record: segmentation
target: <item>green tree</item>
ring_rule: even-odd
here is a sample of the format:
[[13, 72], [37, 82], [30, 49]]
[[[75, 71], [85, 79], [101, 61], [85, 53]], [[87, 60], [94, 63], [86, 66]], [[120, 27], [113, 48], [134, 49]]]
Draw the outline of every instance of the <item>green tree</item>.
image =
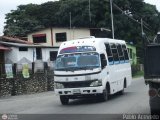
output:
[[6, 26], [4, 28], [4, 35], [11, 36], [26, 36], [27, 33], [34, 31], [41, 28], [44, 28], [44, 25], [40, 24], [40, 22], [37, 18], [36, 20], [36, 14], [38, 13], [37, 9], [38, 11], [38, 5], [33, 4], [29, 4], [27, 5], [22, 5], [18, 6], [17, 10], [12, 10], [11, 13], [6, 14]]
[[60, 9], [60, 2], [58, 1], [54, 1], [56, 2], [47, 2], [40, 5], [39, 4], [38, 15], [37, 13], [35, 17], [38, 18], [36, 19], [40, 21], [40, 23], [46, 27], [57, 26], [58, 24], [58, 18], [57, 14]]

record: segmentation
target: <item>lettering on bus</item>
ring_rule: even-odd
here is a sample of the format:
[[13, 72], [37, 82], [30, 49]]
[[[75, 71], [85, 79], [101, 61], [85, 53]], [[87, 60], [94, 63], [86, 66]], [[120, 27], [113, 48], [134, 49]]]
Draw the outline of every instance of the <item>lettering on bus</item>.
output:
[[96, 51], [96, 48], [92, 46], [72, 46], [74, 47], [69, 47], [65, 48], [60, 51], [60, 54], [68, 53], [81, 52], [85, 52]]

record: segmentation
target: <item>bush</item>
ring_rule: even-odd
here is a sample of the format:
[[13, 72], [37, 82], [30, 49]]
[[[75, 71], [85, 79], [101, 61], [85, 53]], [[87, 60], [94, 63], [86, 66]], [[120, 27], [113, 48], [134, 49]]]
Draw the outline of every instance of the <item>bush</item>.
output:
[[140, 68], [140, 64], [136, 64], [136, 66], [135, 64], [131, 65], [132, 73], [133, 78], [135, 76], [142, 76], [143, 74], [143, 72]]

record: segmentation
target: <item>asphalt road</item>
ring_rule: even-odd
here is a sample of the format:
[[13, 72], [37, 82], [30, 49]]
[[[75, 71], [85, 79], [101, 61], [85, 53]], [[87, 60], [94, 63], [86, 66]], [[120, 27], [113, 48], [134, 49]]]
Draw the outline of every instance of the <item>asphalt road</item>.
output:
[[[59, 100], [59, 96], [56, 96], [53, 91], [36, 94], [28, 95], [15, 96], [7, 98], [0, 98], [0, 114], [5, 114], [3, 113], [10, 114], [19, 114], [17, 115], [26, 114], [39, 114], [39, 117], [43, 116], [47, 117], [49, 113], [50, 114], [70, 114], [74, 115], [91, 114], [96, 118], [93, 114], [113, 114], [124, 114], [150, 114], [149, 105], [149, 98], [147, 94], [148, 88], [148, 86], [144, 84], [144, 79], [142, 78], [136, 78], [138, 79], [133, 79], [131, 86], [126, 89], [125, 90], [125, 94], [123, 95], [118, 95], [118, 94], [111, 96], [110, 100], [105, 102], [101, 102], [97, 100], [93, 99], [89, 99], [71, 100], [69, 104], [69, 105], [62, 106]], [[84, 117], [78, 117], [80, 120]], [[63, 117], [63, 115], [59, 115], [62, 117], [61, 120]], [[65, 116], [64, 119], [66, 118]], [[32, 118], [27, 118], [30, 119]]]

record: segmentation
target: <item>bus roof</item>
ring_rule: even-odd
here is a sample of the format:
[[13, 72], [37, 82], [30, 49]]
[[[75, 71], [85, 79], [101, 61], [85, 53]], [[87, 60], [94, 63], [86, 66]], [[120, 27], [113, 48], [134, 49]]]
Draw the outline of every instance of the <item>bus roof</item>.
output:
[[126, 42], [123, 40], [114, 39], [108, 38], [96, 38], [91, 36], [91, 37], [77, 39], [68, 41], [62, 43], [60, 47], [63, 48], [71, 46], [79, 46], [86, 45], [95, 46], [99, 44], [100, 42], [100, 44], [104, 43], [108, 43], [106, 42], [111, 43], [118, 43], [123, 44]]
[[104, 45], [104, 43], [114, 43], [125, 44], [125, 41], [124, 40], [120, 40], [108, 38], [96, 38], [92, 36], [90, 37], [83, 38], [67, 41], [62, 43], [60, 46], [59, 50], [61, 50], [65, 48], [79, 46], [92, 46], [96, 48], [98, 51], [98, 48], [100, 52], [101, 50], [99, 49], [103, 49]]

